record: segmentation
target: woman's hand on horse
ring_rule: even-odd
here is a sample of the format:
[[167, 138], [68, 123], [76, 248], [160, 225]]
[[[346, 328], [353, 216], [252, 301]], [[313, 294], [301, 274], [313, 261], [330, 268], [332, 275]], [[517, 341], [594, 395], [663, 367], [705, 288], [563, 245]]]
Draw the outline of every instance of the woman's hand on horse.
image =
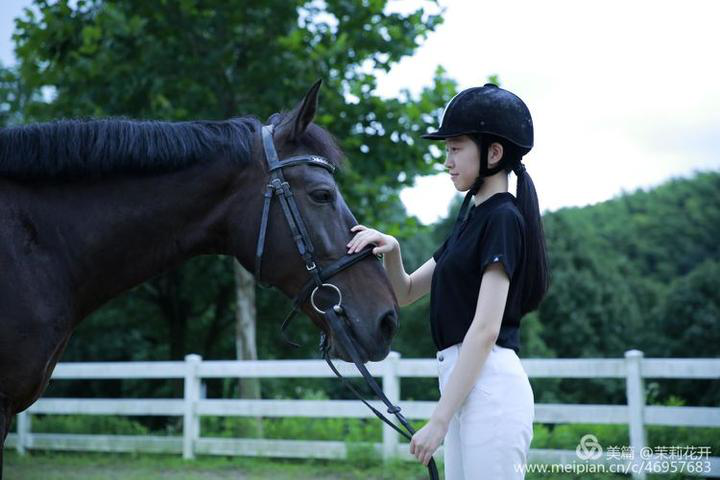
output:
[[373, 250], [373, 254], [380, 254], [387, 253], [399, 247], [398, 241], [392, 236], [384, 234], [374, 229], [369, 228], [362, 225], [356, 225], [349, 230], [356, 233], [347, 245], [349, 254], [362, 250], [368, 243], [373, 243], [377, 246]]

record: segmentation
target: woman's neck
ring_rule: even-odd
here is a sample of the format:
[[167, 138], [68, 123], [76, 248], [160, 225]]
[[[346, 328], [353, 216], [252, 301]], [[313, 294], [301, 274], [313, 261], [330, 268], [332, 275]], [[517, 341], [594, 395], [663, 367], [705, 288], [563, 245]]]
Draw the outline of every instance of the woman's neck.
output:
[[505, 170], [501, 170], [490, 177], [485, 177], [482, 186], [473, 197], [473, 202], [476, 207], [485, 201], [494, 194], [502, 192], [508, 192], [508, 175]]

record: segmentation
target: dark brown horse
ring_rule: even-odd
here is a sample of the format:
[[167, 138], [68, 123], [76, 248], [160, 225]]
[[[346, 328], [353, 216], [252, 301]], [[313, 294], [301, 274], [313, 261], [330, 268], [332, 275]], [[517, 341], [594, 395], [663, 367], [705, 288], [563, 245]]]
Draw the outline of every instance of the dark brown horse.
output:
[[[261, 143], [260, 122], [252, 116], [222, 121], [165, 122], [116, 119], [62, 121], [0, 129], [0, 371], [0, 478], [2, 473], [2, 447], [14, 415], [26, 409], [41, 396], [72, 333], [81, 320], [115, 296], [200, 254], [232, 255], [247, 269], [253, 272], [263, 199], [268, 173]], [[381, 263], [371, 257], [337, 274], [332, 280], [345, 294], [343, 302], [355, 341], [365, 361], [384, 359], [397, 327], [397, 303]], [[351, 227], [357, 224], [329, 170], [301, 164], [284, 169], [315, 249], [315, 258], [322, 266], [345, 255]], [[339, 167], [342, 155], [330, 134], [312, 122], [317, 107], [318, 81], [291, 112], [272, 115], [273, 141], [280, 158], [302, 154], [320, 155]], [[262, 270], [263, 280], [292, 297], [298, 293], [309, 277], [278, 202], [271, 206]], [[352, 361], [336, 343], [323, 318], [306, 301], [301, 308], [328, 336], [335, 356]]]

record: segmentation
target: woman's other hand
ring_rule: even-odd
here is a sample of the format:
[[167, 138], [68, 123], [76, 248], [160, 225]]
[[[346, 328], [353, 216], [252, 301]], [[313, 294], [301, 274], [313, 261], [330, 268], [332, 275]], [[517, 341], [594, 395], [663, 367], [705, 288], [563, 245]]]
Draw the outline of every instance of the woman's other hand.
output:
[[411, 454], [415, 456], [424, 466], [428, 465], [433, 455], [442, 443], [448, 431], [448, 425], [432, 419], [412, 436], [409, 448]]
[[348, 250], [347, 254], [351, 254], [361, 250], [369, 243], [373, 243], [377, 246], [373, 250], [373, 254], [377, 255], [387, 253], [399, 247], [398, 241], [394, 237], [382, 233], [374, 229], [369, 228], [362, 225], [356, 225], [349, 230], [356, 234], [347, 245]]

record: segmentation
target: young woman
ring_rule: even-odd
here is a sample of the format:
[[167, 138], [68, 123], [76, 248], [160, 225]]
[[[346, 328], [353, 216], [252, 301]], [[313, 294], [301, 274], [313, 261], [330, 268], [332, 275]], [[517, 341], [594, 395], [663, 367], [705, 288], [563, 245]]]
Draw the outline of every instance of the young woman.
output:
[[[467, 193], [451, 234], [427, 262], [409, 276], [404, 270], [398, 241], [393, 237], [362, 225], [353, 226], [354, 238], [347, 244], [349, 253], [361, 250], [368, 243], [376, 243], [375, 253], [384, 253], [384, 264], [400, 306], [407, 305], [430, 292], [431, 313], [430, 326], [436, 352], [441, 397], [429, 422], [413, 436], [409, 451], [425, 465], [443, 441], [446, 480], [497, 479], [522, 479], [533, 432], [534, 394], [519, 358], [519, 324], [523, 315], [537, 308], [548, 288], [547, 265], [544, 235], [534, 185], [520, 160], [533, 146], [533, 126], [529, 110], [522, 100], [510, 92], [491, 83], [459, 92], [445, 107], [440, 129], [422, 137], [446, 142], [446, 165], [456, 190]], [[517, 176], [517, 198], [508, 192], [508, 176], [511, 169]]]

